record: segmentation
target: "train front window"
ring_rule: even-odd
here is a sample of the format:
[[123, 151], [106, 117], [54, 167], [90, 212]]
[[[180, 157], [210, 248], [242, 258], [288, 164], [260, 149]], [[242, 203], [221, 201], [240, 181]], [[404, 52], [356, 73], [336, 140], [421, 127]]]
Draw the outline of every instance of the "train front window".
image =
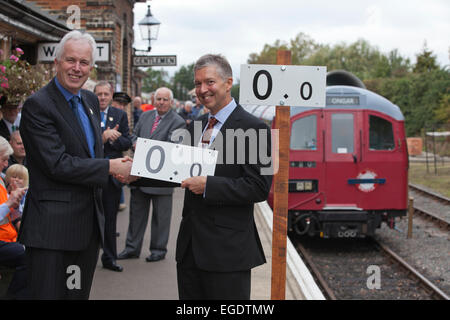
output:
[[369, 118], [369, 148], [372, 150], [392, 150], [395, 148], [395, 144], [393, 134], [393, 128], [391, 122], [382, 118], [376, 116], [370, 115]]
[[291, 131], [290, 146], [291, 150], [317, 150], [317, 122], [316, 115], [312, 115], [298, 119], [292, 123], [291, 127]]
[[354, 118], [353, 114], [336, 113], [332, 115], [332, 153], [353, 153], [354, 149]]

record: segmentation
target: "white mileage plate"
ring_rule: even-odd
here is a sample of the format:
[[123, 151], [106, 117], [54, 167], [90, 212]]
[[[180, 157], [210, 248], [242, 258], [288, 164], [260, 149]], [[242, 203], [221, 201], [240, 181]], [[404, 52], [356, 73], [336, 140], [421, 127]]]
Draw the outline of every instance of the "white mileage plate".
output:
[[201, 148], [142, 138], [138, 138], [132, 166], [131, 174], [136, 176], [171, 182], [180, 183], [187, 178], [195, 176], [201, 176], [214, 175], [218, 152], [215, 150]]

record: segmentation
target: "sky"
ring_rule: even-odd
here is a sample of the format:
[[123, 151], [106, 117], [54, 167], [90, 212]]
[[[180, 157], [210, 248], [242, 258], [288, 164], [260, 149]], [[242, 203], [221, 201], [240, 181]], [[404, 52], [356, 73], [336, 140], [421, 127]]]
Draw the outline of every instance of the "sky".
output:
[[422, 51], [425, 40], [428, 49], [432, 50], [441, 66], [449, 66], [450, 44], [450, 0], [343, 0], [339, 1], [323, 0], [272, 0], [153, 0], [146, 3], [136, 3], [134, 11], [135, 17], [135, 49], [147, 50], [148, 41], [142, 40], [137, 23], [142, 20], [147, 12], [147, 4], [151, 4], [152, 15], [161, 22], [158, 40], [152, 42], [152, 55], [177, 55], [177, 67], [164, 67], [171, 77], [181, 66], [195, 62], [202, 54], [213, 53], [223, 54], [231, 64], [235, 81], [239, 78], [240, 64], [246, 64], [250, 53], [260, 53], [265, 44], [273, 44], [277, 39], [288, 42], [301, 32], [311, 37], [316, 43], [333, 45], [342, 42], [350, 44], [362, 38], [385, 54], [396, 48], [403, 57], [409, 57], [413, 64], [416, 60], [416, 54]]

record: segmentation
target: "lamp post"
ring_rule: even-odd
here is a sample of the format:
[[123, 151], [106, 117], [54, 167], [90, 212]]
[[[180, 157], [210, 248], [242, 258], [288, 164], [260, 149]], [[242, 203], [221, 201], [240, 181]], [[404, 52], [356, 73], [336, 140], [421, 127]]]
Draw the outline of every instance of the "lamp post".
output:
[[158, 36], [159, 28], [161, 23], [151, 14], [150, 5], [148, 5], [148, 10], [146, 15], [138, 24], [140, 29], [141, 35], [143, 40], [148, 40], [149, 42], [148, 50], [150, 53], [151, 49], [151, 40], [157, 40]]

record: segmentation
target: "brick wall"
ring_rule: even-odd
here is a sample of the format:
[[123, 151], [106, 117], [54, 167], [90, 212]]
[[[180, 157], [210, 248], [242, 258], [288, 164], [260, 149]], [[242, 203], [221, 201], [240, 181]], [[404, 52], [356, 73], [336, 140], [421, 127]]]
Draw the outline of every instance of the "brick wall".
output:
[[67, 13], [67, 8], [72, 5], [77, 5], [80, 9], [80, 23], [81, 29], [91, 33], [97, 41], [109, 41], [111, 48], [110, 63], [97, 62], [97, 74], [98, 80], [106, 80], [111, 82], [116, 88], [118, 80], [122, 91], [131, 93], [131, 77], [132, 47], [134, 40], [133, 25], [134, 17], [132, 9], [136, 1], [128, 0], [106, 0], [88, 1], [66, 0], [28, 0], [59, 19], [66, 22], [72, 14], [71, 12]]

